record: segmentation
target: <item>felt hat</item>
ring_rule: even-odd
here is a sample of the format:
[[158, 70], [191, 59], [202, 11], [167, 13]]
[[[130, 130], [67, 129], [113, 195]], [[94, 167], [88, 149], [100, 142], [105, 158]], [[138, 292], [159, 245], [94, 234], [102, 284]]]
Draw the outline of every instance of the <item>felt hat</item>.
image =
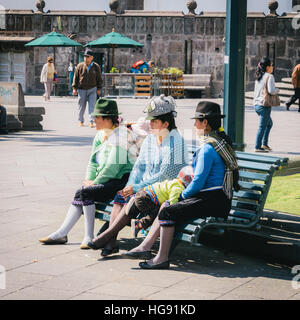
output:
[[90, 115], [95, 116], [117, 116], [122, 113], [118, 113], [118, 109], [116, 101], [104, 98], [99, 98], [96, 103], [95, 105], [94, 112]]
[[197, 106], [196, 110], [195, 115], [192, 119], [206, 119], [218, 117], [223, 118], [226, 116], [221, 114], [221, 110], [220, 105], [209, 101], [201, 101]]
[[94, 53], [91, 49], [87, 48], [84, 53], [84, 56], [93, 56], [94, 58]]
[[160, 116], [165, 114], [172, 113], [175, 118], [177, 116], [177, 112], [175, 111], [176, 105], [175, 100], [170, 96], [165, 96], [163, 93], [162, 95], [153, 97], [150, 101], [146, 108], [145, 108], [143, 112], [148, 114], [147, 115], [146, 120], [153, 120]]

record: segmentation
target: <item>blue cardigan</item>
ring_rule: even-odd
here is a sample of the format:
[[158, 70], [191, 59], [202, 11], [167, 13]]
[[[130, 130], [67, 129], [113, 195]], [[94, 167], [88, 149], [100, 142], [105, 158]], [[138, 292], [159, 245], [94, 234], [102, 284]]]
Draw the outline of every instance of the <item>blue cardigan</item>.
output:
[[151, 134], [146, 137], [141, 147], [139, 156], [131, 172], [127, 185], [133, 186], [133, 192], [135, 193], [146, 186], [166, 180], [171, 180], [177, 177], [178, 174], [181, 169], [188, 164], [188, 154], [186, 145], [183, 138], [175, 128], [163, 140], [161, 145], [158, 145], [155, 135]]
[[198, 193], [207, 189], [213, 190], [214, 189], [222, 189], [223, 182], [225, 174], [225, 167], [224, 162], [220, 156], [215, 150], [213, 146], [207, 143], [201, 147], [193, 154], [193, 158], [192, 165], [193, 169], [194, 177], [192, 181], [185, 190], [181, 193], [181, 199], [183, 199], [191, 197]]

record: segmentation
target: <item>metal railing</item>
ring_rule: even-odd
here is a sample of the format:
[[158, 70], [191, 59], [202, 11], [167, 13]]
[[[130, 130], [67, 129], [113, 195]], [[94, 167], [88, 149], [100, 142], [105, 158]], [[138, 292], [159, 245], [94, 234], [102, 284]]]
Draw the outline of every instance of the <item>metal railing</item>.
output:
[[157, 96], [161, 94], [170, 95], [177, 97], [182, 97], [184, 88], [182, 76], [179, 76], [171, 74], [146, 74], [124, 73], [105, 73], [103, 76], [103, 95], [106, 97], [116, 98], [117, 97], [132, 97], [132, 98], [136, 96], [136, 88], [137, 84], [136, 77], [143, 76], [151, 76], [151, 85], [150, 96]]

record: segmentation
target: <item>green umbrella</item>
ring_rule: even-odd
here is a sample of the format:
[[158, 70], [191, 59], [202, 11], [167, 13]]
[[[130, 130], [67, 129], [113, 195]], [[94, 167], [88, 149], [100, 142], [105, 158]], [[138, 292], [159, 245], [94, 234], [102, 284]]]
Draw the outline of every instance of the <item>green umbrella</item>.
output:
[[144, 45], [129, 38], [121, 34], [114, 32], [114, 29], [112, 29], [112, 32], [105, 35], [95, 40], [90, 42], [85, 45], [87, 47], [111, 48], [113, 48], [112, 52], [113, 58], [112, 57], [113, 65], [114, 67], [114, 49], [117, 48], [122, 48], [143, 47]]
[[58, 33], [57, 33], [54, 28], [54, 31], [50, 33], [44, 35], [26, 44], [25, 45], [25, 46], [42, 47], [48, 47], [52, 46], [53, 47], [54, 59], [54, 65], [55, 63], [55, 47], [65, 47], [82, 46], [81, 44], [69, 38], [62, 34]]
[[[36, 47], [53, 47], [53, 54], [54, 66], [56, 62], [56, 52], [55, 48], [58, 47], [67, 47], [82, 46], [81, 44], [71, 39], [60, 33], [56, 33], [55, 27], [52, 32], [44, 35], [24, 45], [27, 47], [31, 47], [29, 46]], [[56, 95], [56, 85], [55, 83], [54, 90], [54, 95]]]

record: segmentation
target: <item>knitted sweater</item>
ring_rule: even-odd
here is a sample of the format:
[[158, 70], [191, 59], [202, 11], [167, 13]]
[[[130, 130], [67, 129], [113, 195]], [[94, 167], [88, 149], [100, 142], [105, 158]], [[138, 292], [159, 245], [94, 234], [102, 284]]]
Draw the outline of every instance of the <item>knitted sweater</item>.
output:
[[177, 203], [181, 193], [185, 188], [182, 183], [179, 179], [174, 179], [170, 181], [166, 180], [160, 183], [156, 183], [152, 185], [148, 186], [144, 188], [145, 191], [150, 197], [153, 202], [158, 205], [162, 205], [166, 200], [169, 200], [171, 205]]
[[134, 194], [135, 193], [146, 186], [159, 182], [176, 178], [181, 168], [182, 168], [188, 164], [188, 152], [183, 138], [175, 128], [162, 141], [161, 145], [158, 145], [155, 135], [151, 134], [146, 137], [141, 147], [139, 156], [133, 168], [128, 181], [127, 186], [132, 185]]
[[130, 172], [136, 159], [138, 151], [137, 147], [135, 144], [136, 137], [134, 133], [122, 126], [121, 126], [114, 129], [107, 139], [104, 142], [105, 130], [99, 130], [94, 139], [92, 150], [86, 173], [86, 180], [92, 180], [94, 184], [102, 184], [112, 179], [120, 179], [125, 174]]
[[222, 189], [223, 182], [225, 173], [225, 166], [224, 162], [219, 154], [215, 150], [213, 146], [207, 143], [206, 143], [196, 151], [193, 155], [193, 159], [192, 164], [194, 176], [192, 181], [182, 193], [180, 198], [185, 199], [191, 197], [200, 192], [209, 190]]

